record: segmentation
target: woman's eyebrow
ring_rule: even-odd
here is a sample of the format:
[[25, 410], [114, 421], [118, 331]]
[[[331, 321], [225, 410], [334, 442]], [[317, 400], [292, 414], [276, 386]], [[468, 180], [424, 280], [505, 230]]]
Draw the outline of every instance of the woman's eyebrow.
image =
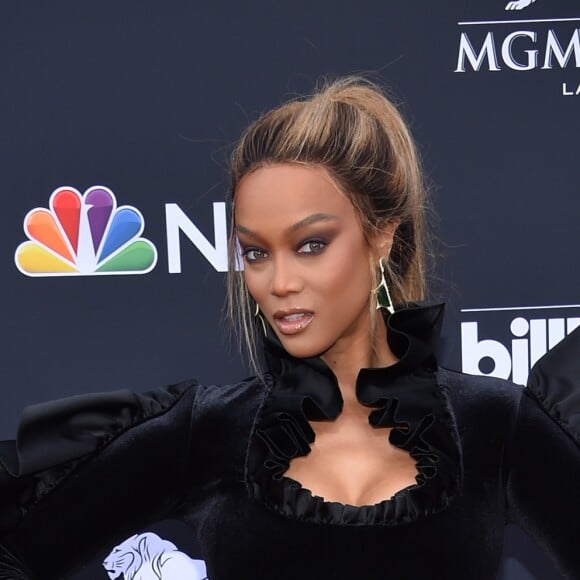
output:
[[[292, 233], [304, 227], [322, 221], [340, 221], [339, 217], [331, 214], [317, 213], [306, 217], [285, 229], [284, 233]], [[261, 236], [255, 232], [237, 223], [235, 230], [248, 236], [256, 238], [260, 238]]]

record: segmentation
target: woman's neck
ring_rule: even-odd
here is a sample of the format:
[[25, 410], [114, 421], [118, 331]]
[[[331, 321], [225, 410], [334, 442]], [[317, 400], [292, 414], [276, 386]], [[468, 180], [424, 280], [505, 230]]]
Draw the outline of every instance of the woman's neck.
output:
[[[387, 330], [383, 316], [377, 311], [375, 328], [372, 338], [367, 325], [363, 324], [352, 332], [335, 343], [330, 350], [323, 354], [321, 358], [328, 366], [337, 378], [343, 399], [345, 408], [355, 405], [360, 406], [355, 393], [356, 380], [361, 368], [385, 367], [393, 364], [399, 360], [391, 350], [386, 339]], [[374, 348], [370, 339], [374, 339]]]

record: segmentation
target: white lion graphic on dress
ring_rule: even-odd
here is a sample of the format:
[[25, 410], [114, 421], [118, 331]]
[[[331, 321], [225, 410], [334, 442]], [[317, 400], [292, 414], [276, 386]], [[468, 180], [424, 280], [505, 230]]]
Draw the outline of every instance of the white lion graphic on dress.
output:
[[506, 10], [521, 10], [530, 6], [533, 2], [534, 4], [535, 0], [517, 0], [508, 2], [504, 9]]
[[103, 566], [111, 580], [118, 580], [123, 575], [124, 580], [207, 580], [205, 563], [201, 560], [194, 560], [184, 553], [179, 551], [172, 542], [164, 540], [154, 533], [149, 532], [141, 534], [135, 534], [115, 547], [103, 561]]

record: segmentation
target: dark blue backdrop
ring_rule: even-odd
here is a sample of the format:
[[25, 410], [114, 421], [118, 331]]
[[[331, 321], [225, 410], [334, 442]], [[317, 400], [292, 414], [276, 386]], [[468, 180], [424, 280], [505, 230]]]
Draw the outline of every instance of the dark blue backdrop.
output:
[[[449, 302], [441, 357], [444, 364], [473, 372], [493, 372], [523, 382], [531, 359], [580, 322], [579, 272], [577, 266], [580, 166], [577, 159], [580, 119], [580, 7], [573, 0], [539, 0], [520, 10], [505, 10], [507, 1], [328, 2], [248, 3], [139, 0], [122, 2], [7, 2], [2, 5], [0, 62], [2, 71], [0, 151], [2, 298], [4, 384], [0, 412], [0, 438], [13, 438], [23, 405], [78, 393], [129, 388], [140, 391], [194, 376], [203, 382], [221, 383], [240, 379], [248, 373], [234, 349], [224, 357], [227, 347], [219, 321], [225, 290], [220, 245], [226, 237], [220, 219], [226, 188], [225, 157], [239, 133], [258, 113], [297, 93], [308, 92], [322, 74], [370, 73], [390, 88], [409, 120], [424, 157], [439, 221], [435, 224], [440, 241], [432, 296]], [[28, 277], [15, 266], [15, 249], [26, 240], [22, 221], [31, 209], [47, 206], [52, 191], [65, 185], [82, 192], [95, 185], [107, 186], [120, 204], [137, 207], [145, 218], [144, 236], [158, 248], [157, 267], [145, 275]], [[516, 528], [507, 528], [502, 579], [556, 578], [544, 555]], [[161, 522], [156, 530], [193, 556], [200, 556], [187, 528], [177, 523]], [[76, 578], [106, 578], [103, 568], [97, 563], [88, 566]]]

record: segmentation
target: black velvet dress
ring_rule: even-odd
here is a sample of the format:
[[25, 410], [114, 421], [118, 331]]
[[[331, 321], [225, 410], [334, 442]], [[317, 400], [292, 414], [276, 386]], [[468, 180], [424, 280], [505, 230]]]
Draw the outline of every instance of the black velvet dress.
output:
[[534, 366], [527, 389], [500, 379], [465, 375], [438, 366], [433, 353], [444, 305], [412, 306], [398, 311], [387, 319], [389, 345], [400, 361], [389, 367], [360, 370], [356, 385], [357, 398], [368, 407], [371, 428], [391, 427], [390, 442], [410, 453], [417, 465], [416, 483], [375, 505], [358, 507], [325, 501], [283, 474], [292, 458], [307, 454], [315, 437], [308, 420], [333, 420], [341, 413], [342, 399], [334, 374], [319, 358], [297, 359], [286, 353], [273, 333], [264, 341], [268, 372], [263, 383], [255, 377], [226, 386], [203, 386], [191, 381], [136, 395], [126, 390], [72, 397], [25, 408], [16, 440], [0, 443], [0, 579], [57, 579], [65, 576], [101, 551], [157, 521], [173, 517], [189, 524], [201, 547], [211, 580], [266, 579], [493, 579], [499, 569], [505, 522], [518, 524], [542, 546], [567, 578], [580, 578], [580, 329], [572, 333]]

